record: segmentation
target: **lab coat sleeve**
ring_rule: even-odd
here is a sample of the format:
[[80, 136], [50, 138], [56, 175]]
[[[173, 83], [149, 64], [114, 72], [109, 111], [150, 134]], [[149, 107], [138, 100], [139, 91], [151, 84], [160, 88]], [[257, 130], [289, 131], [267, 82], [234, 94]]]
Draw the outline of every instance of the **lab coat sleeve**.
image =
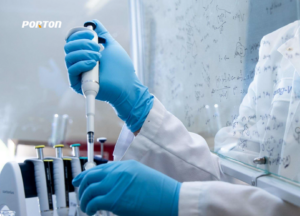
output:
[[121, 160], [134, 159], [168, 175], [173, 178], [183, 183], [181, 188], [179, 200], [179, 216], [198, 216], [202, 215], [208, 216], [219, 215], [226, 216], [241, 215], [245, 216], [268, 215], [276, 216], [279, 215], [298, 215], [300, 209], [256, 187], [248, 186], [235, 185], [219, 181], [207, 181], [210, 180], [219, 180], [222, 175], [219, 164], [218, 157], [211, 153], [208, 148], [207, 144], [201, 136], [193, 133], [189, 133], [181, 122], [177, 118], [167, 111], [159, 101], [155, 98], [153, 107], [148, 116], [139, 134], [129, 146]]
[[159, 171], [181, 182], [186, 181], [196, 181], [219, 180], [221, 175], [220, 171], [219, 160], [217, 156], [211, 153], [205, 140], [200, 135], [188, 132], [182, 122], [164, 108], [158, 99], [155, 98], [153, 107], [147, 117], [140, 132], [128, 148], [123, 157], [122, 160], [134, 159]]
[[259, 215], [272, 216], [279, 216], [286, 215], [293, 216], [300, 215], [300, 208], [284, 201], [277, 197], [259, 188], [253, 187], [252, 186], [238, 185], [222, 182], [186, 182], [182, 184], [179, 201], [179, 216], [213, 216], [217, 215], [228, 216], [235, 216], [239, 215], [248, 216], [255, 216]]

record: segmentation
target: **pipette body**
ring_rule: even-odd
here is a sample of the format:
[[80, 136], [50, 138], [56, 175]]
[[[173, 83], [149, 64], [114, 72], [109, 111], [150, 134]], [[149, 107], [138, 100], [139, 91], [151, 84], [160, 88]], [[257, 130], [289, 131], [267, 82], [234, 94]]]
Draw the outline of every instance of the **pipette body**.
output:
[[[98, 93], [99, 89], [99, 62], [97, 62], [95, 67], [93, 69], [82, 74], [82, 91], [84, 95], [86, 98], [86, 108], [87, 130], [87, 135], [88, 161], [85, 165], [86, 170], [96, 166], [94, 162], [94, 127], [95, 105], [95, 99]], [[97, 43], [98, 43], [98, 36], [95, 31], [93, 31], [96, 27], [94, 23], [87, 23], [86, 22], [85, 27], [93, 32], [94, 36], [93, 41]]]
[[[94, 162], [94, 128], [95, 106], [95, 99], [98, 93], [99, 89], [99, 62], [97, 62], [95, 67], [91, 70], [83, 73], [81, 82], [82, 86], [82, 92], [86, 99], [86, 109], [87, 131], [87, 147], [88, 151], [87, 158], [88, 156], [88, 161], [85, 165], [85, 169], [89, 169], [97, 165]], [[87, 31], [87, 30], [91, 31], [94, 35], [93, 41], [97, 43], [98, 43], [98, 37], [97, 32], [93, 31], [96, 27], [95, 23], [89, 22], [84, 24], [85, 27], [78, 27], [71, 29], [67, 37], [67, 38], [74, 33], [78, 31]]]

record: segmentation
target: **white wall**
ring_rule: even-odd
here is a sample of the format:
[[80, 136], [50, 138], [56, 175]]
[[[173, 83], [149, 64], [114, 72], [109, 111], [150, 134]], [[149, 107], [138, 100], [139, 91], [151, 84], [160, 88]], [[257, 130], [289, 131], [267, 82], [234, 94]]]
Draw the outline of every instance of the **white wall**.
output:
[[[95, 18], [101, 21], [129, 54], [130, 33], [128, 0], [60, 0], [42, 1], [38, 0], [24, 1], [11, 0], [9, 1], [0, 1], [0, 96], [0, 139], [5, 142], [9, 138], [27, 140], [47, 141], [51, 133], [51, 123], [53, 114], [68, 114], [73, 122], [70, 126], [67, 136], [68, 140], [86, 140], [84, 98], [72, 91], [69, 87], [67, 72], [64, 61], [64, 52], [65, 36], [70, 28], [83, 25], [84, 22]], [[96, 127], [95, 136], [108, 136], [108, 142], [116, 142], [122, 123], [109, 105], [102, 102], [96, 102]], [[24, 20], [31, 21], [52, 21], [62, 21], [62, 28], [21, 28]]]

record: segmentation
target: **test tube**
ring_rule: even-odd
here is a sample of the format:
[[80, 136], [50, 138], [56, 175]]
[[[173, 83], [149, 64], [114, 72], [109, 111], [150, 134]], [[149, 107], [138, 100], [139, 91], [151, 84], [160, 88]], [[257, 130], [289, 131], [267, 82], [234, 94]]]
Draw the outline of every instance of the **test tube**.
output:
[[65, 143], [65, 139], [68, 125], [69, 121], [69, 116], [65, 114], [61, 117], [61, 125], [59, 133], [59, 142], [61, 143]]
[[48, 145], [54, 146], [56, 143], [57, 145], [58, 139], [59, 134], [58, 136], [59, 131], [58, 133], [59, 127], [59, 121], [60, 119], [58, 114], [54, 114], [52, 124], [52, 129], [51, 136], [48, 143], [50, 144]]

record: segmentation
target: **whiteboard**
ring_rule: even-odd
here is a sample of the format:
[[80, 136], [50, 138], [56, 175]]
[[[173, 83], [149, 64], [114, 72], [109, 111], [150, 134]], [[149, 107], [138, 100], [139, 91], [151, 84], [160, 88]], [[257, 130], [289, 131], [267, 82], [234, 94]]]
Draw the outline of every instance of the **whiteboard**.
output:
[[209, 146], [213, 150], [214, 135], [223, 127], [229, 126], [238, 115], [238, 110], [242, 100], [246, 93], [249, 85], [253, 79], [255, 67], [258, 60], [258, 52], [261, 40], [263, 36], [287, 24], [297, 20], [297, 0], [268, 0], [264, 1], [254, 0], [174, 0], [141, 0], [136, 10], [141, 15], [141, 20], [138, 24], [138, 29], [137, 33], [142, 41], [138, 47], [140, 51], [139, 72], [144, 83], [150, 90], [164, 105], [167, 109], [182, 121], [189, 131], [202, 135], [208, 142]]

